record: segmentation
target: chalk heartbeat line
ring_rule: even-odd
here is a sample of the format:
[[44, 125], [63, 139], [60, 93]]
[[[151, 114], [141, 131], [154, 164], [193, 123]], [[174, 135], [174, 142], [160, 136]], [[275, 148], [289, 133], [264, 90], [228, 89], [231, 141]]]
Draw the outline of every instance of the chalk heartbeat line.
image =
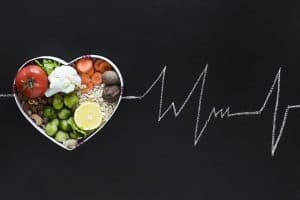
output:
[[[158, 121], [160, 121], [165, 117], [168, 112], [172, 110], [175, 117], [178, 117], [188, 102], [195, 91], [198, 85], [200, 85], [200, 89], [198, 105], [197, 114], [195, 122], [194, 137], [194, 146], [196, 146], [203, 135], [210, 121], [214, 118], [220, 117], [222, 119], [225, 117], [229, 118], [233, 117], [250, 116], [261, 115], [264, 110], [268, 104], [272, 94], [276, 95], [276, 99], [274, 107], [273, 116], [273, 121], [271, 143], [271, 156], [274, 156], [279, 144], [283, 134], [284, 128], [286, 124], [289, 112], [291, 110], [300, 108], [300, 104], [298, 105], [287, 105], [285, 109], [284, 115], [278, 130], [277, 125], [277, 115], [279, 103], [280, 93], [281, 67], [278, 71], [263, 103], [259, 109], [257, 110], [242, 112], [231, 112], [229, 106], [225, 108], [218, 109], [215, 107], [212, 108], [206, 120], [200, 128], [199, 123], [201, 114], [202, 102], [205, 84], [208, 71], [208, 65], [207, 63], [204, 69], [199, 76], [182, 104], [178, 109], [173, 101], [163, 112], [163, 104], [165, 84], [165, 77], [167, 69], [167, 66], [164, 67], [162, 71], [155, 80], [150, 86], [142, 95], [138, 96], [124, 96], [123, 99], [132, 99], [141, 100], [150, 93], [150, 92], [159, 82], [161, 83], [160, 90], [160, 99], [159, 106]], [[273, 92], [276, 90], [276, 93]]]

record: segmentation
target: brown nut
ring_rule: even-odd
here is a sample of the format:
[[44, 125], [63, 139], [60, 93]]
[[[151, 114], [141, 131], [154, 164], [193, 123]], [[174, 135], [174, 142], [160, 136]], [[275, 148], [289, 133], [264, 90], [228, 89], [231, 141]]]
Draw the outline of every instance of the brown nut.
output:
[[53, 98], [51, 97], [49, 98], [47, 98], [47, 102], [48, 104], [52, 104], [53, 100]]
[[42, 111], [44, 107], [44, 105], [40, 104], [36, 106], [37, 112]]
[[30, 106], [26, 101], [22, 106], [24, 111], [27, 112], [30, 110]]
[[43, 111], [41, 110], [39, 111], [38, 112], [37, 114], [40, 116], [43, 116]]
[[105, 86], [103, 90], [102, 96], [105, 101], [106, 99], [106, 101], [111, 103], [117, 101], [120, 95], [120, 87], [116, 85], [111, 85], [113, 86]]
[[111, 71], [107, 71], [103, 73], [102, 78], [103, 82], [107, 85], [112, 85], [119, 84], [120, 82], [118, 75], [115, 71], [109, 70]]
[[18, 93], [18, 96], [20, 100], [21, 100], [25, 101], [29, 98], [27, 97], [21, 93]]
[[38, 112], [37, 107], [38, 106], [31, 106], [31, 109], [32, 113], [37, 113]]
[[39, 100], [38, 100], [40, 104], [47, 104], [48, 101], [46, 97], [40, 97]]
[[35, 99], [29, 99], [28, 102], [30, 105], [38, 105], [38, 101]]
[[40, 116], [36, 114], [32, 114], [31, 117], [35, 122], [36, 124], [40, 126], [41, 124], [42, 126], [43, 120]]

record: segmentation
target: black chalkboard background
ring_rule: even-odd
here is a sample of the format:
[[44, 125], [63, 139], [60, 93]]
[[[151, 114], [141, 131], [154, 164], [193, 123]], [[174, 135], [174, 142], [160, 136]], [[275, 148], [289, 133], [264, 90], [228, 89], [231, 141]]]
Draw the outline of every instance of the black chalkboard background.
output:
[[[173, 101], [180, 106], [207, 62], [209, 64], [201, 117], [201, 125], [214, 105], [218, 108], [230, 106], [233, 112], [255, 110], [261, 106], [280, 66], [282, 66], [279, 117], [281, 121], [285, 107], [290, 104], [300, 104], [299, 88], [300, 42], [300, 3], [296, 1], [210, 0], [95, 1], [68, 2], [64, 1], [31, 1], [17, 2], [2, 0], [0, 4], [0, 53], [1, 57], [0, 78], [1, 92], [10, 93], [13, 78], [18, 67], [29, 58], [44, 55], [57, 56], [68, 61], [78, 56], [91, 53], [106, 56], [118, 65], [124, 77], [126, 95], [140, 95], [147, 89], [164, 67], [168, 65], [164, 103], [164, 109]], [[271, 140], [274, 97], [261, 116], [212, 120], [197, 146], [193, 146], [195, 121], [199, 89], [177, 119], [170, 113], [161, 121], [157, 123], [160, 90], [158, 85], [142, 101], [124, 100], [112, 120], [99, 134], [75, 151], [67, 152], [46, 139], [27, 122], [18, 110], [12, 98], [1, 100], [0, 199], [44, 199], [76, 199], [151, 200], [177, 199], [226, 200], [287, 200], [300, 199], [300, 189], [299, 126], [300, 110], [291, 112], [275, 156], [271, 157]]]

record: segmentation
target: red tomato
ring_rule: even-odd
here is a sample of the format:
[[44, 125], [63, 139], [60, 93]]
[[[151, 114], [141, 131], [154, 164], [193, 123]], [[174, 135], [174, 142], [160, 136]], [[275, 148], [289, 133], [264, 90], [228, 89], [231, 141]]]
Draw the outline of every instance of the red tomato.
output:
[[18, 71], [15, 81], [17, 90], [26, 96], [30, 98], [35, 98], [41, 96], [43, 96], [46, 91], [48, 88], [48, 77], [46, 73], [42, 68], [37, 65], [30, 64]]

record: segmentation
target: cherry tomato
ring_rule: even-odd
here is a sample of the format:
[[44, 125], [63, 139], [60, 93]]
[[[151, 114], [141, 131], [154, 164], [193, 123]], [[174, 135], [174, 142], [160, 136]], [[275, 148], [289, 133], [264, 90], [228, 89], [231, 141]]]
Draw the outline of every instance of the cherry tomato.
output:
[[30, 98], [35, 98], [41, 96], [43, 96], [46, 91], [48, 88], [48, 77], [46, 73], [40, 66], [36, 65], [30, 64], [18, 71], [15, 81], [17, 90], [26, 96]]

